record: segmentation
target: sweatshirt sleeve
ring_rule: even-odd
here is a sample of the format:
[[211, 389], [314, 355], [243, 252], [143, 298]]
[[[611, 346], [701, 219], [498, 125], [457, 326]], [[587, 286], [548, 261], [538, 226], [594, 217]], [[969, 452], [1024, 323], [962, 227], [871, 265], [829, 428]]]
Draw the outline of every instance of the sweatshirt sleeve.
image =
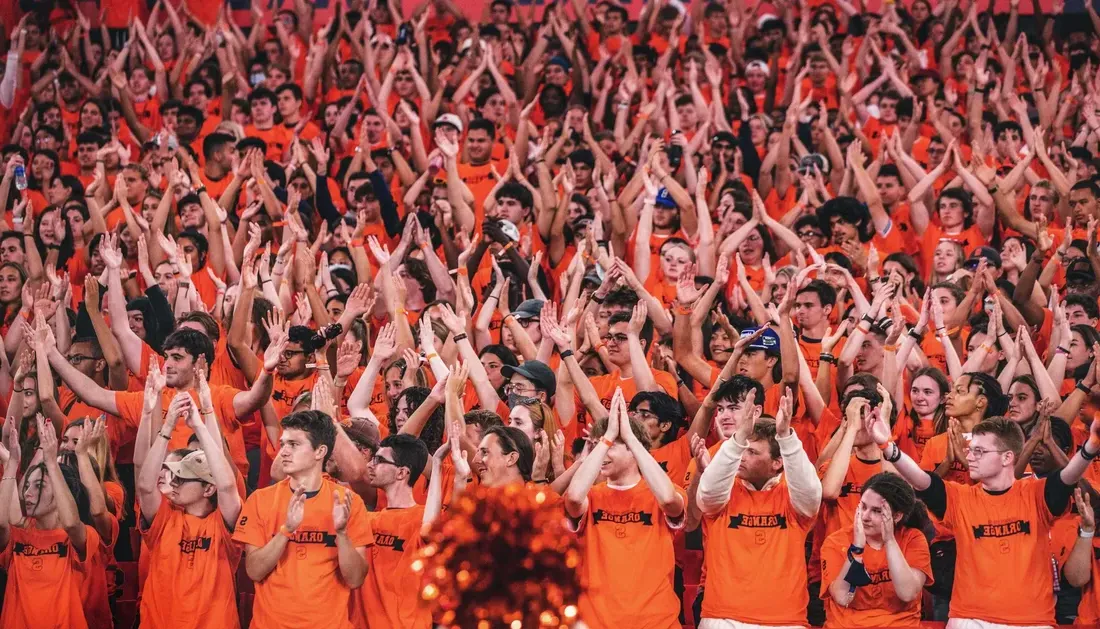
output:
[[796, 433], [792, 429], [787, 437], [777, 437], [792, 505], [797, 513], [807, 518], [813, 518], [819, 510], [822, 498], [822, 485], [813, 465], [805, 451]]
[[718, 512], [727, 504], [746, 444], [738, 444], [733, 437], [725, 441], [716, 453], [713, 459], [700, 476], [697, 497], [697, 501], [702, 512], [708, 516]]

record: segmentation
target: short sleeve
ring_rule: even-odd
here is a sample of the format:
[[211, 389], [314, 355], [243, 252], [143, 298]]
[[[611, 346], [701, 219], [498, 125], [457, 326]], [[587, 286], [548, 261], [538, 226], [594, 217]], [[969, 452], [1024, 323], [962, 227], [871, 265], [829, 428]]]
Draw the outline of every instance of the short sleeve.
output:
[[906, 543], [903, 552], [904, 558], [909, 566], [925, 574], [926, 578], [925, 587], [934, 583], [934, 577], [931, 565], [929, 545], [927, 539], [921, 531], [914, 529], [906, 529]]
[[135, 427], [139, 425], [142, 412], [144, 396], [144, 392], [121, 392], [115, 392], [115, 402], [118, 412], [117, 417], [128, 426]]
[[[101, 546], [101, 538], [93, 526], [89, 525], [84, 525], [86, 534], [85, 558], [81, 560], [78, 553], [74, 552], [72, 554], [73, 565], [82, 572], [86, 570], [94, 554], [104, 552]], [[71, 539], [69, 544], [72, 545]]]
[[674, 484], [673, 485], [674, 489], [681, 499], [683, 506], [683, 510], [679, 516], [675, 518], [670, 518], [662, 512], [662, 518], [670, 530], [677, 531], [683, 529], [686, 522], [686, 518], [688, 507], [688, 503], [686, 490]]
[[162, 500], [161, 504], [156, 513], [151, 524], [142, 536], [146, 544], [151, 548], [155, 547], [161, 536], [164, 532], [168, 523], [174, 516], [174, 509], [167, 500]]
[[352, 499], [351, 509], [347, 531], [349, 538], [355, 547], [366, 547], [374, 545], [374, 535], [364, 502], [359, 495], [345, 487], [339, 490], [341, 499], [345, 499], [343, 494], [350, 491]]
[[830, 596], [829, 591], [830, 585], [839, 576], [839, 572], [843, 567], [846, 560], [845, 548], [842, 548], [841, 537], [834, 535], [830, 535], [825, 539], [820, 550], [821, 584], [820, 598], [825, 599]]
[[248, 497], [243, 507], [233, 535], [233, 540], [241, 543], [259, 547], [264, 546], [270, 539], [270, 535], [267, 531], [266, 523], [260, 508], [259, 499], [265, 492], [257, 492]]
[[212, 391], [212, 397], [217, 398], [212, 400], [215, 406], [219, 421], [223, 425], [235, 431], [239, 428], [240, 422], [234, 407], [234, 399], [239, 390], [228, 386], [224, 386]]

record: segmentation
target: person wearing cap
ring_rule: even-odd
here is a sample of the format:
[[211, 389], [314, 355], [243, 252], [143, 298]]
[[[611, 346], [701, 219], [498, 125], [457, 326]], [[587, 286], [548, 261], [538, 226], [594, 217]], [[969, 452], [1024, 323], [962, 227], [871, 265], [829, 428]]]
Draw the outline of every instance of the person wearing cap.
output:
[[821, 483], [796, 431], [792, 430], [793, 394], [788, 388], [773, 420], [763, 419], [764, 388], [759, 381], [740, 374], [717, 386], [715, 421], [733, 428], [700, 474], [696, 499], [707, 539], [704, 560], [707, 582], [702, 601], [700, 629], [768, 625], [805, 626], [809, 601], [804, 544], [821, 505]]
[[557, 390], [557, 379], [554, 373], [546, 363], [538, 360], [528, 360], [518, 366], [505, 365], [501, 369], [501, 374], [509, 380], [503, 389], [507, 397], [506, 402], [508, 408], [512, 408], [518, 404], [540, 402], [546, 404], [553, 404], [554, 397]]
[[[508, 314], [503, 315], [502, 324], [511, 336], [514, 345], [518, 349], [518, 353], [529, 359], [537, 355], [539, 346], [542, 340], [542, 335], [539, 317], [545, 302], [540, 299], [529, 299], [522, 302]], [[502, 331], [502, 342], [506, 341]]]
[[[158, 433], [153, 426], [152, 412], [143, 412], [141, 422], [152, 435], [153, 442], [138, 473], [136, 488], [149, 569], [142, 595], [140, 612], [143, 626], [172, 626], [183, 619], [202, 617], [209, 626], [237, 627], [236, 575], [242, 549], [231, 539], [242, 505], [232, 465], [223, 450], [217, 418], [213, 412], [201, 414], [198, 405], [182, 390], [173, 398]], [[200, 449], [187, 451], [176, 461], [165, 461], [171, 435], [178, 421], [184, 421], [198, 438]], [[167, 474], [169, 490], [163, 494], [158, 485], [163, 474]], [[210, 408], [211, 400], [201, 399], [200, 404]]]

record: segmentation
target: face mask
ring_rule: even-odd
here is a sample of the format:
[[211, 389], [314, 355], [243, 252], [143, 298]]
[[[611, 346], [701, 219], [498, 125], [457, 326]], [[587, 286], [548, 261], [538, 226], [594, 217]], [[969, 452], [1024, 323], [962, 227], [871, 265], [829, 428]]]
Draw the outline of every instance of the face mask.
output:
[[265, 74], [261, 72], [250, 74], [250, 83], [253, 88], [265, 80]]
[[538, 398], [522, 396], [514, 393], [508, 393], [506, 403], [509, 408], [513, 408], [519, 405], [527, 405], [539, 402]]

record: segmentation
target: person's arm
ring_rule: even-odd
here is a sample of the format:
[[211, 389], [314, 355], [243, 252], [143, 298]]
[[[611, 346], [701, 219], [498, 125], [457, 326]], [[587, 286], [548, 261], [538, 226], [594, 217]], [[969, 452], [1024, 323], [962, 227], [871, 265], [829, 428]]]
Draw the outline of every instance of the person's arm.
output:
[[122, 253], [118, 248], [114, 237], [105, 236], [101, 241], [100, 254], [108, 270], [108, 307], [115, 325], [111, 325], [111, 332], [118, 342], [126, 367], [132, 372], [137, 373], [141, 371], [142, 341], [130, 328], [126, 318], [126, 302], [123, 290], [120, 270], [123, 260]]
[[50, 346], [47, 353], [50, 365], [63, 381], [76, 395], [83, 402], [109, 414], [118, 416], [119, 412], [115, 399], [115, 392], [102, 388], [93, 380], [89, 378], [70, 364], [67, 358], [59, 352], [55, 346]]
[[641, 343], [640, 334], [646, 322], [648, 309], [645, 302], [640, 302], [634, 306], [631, 318], [629, 322], [627, 337], [627, 347], [629, 352], [631, 369], [637, 391], [661, 391], [657, 383]]
[[[1075, 491], [1075, 502], [1078, 512], [1078, 535], [1063, 567], [1063, 574], [1067, 583], [1074, 587], [1081, 588], [1090, 582], [1094, 559], [1093, 550], [1093, 539], [1096, 529], [1096, 520], [1091, 501], [1090, 491], [1083, 491], [1079, 487]], [[1095, 11], [1090, 7], [1090, 13], [1096, 17]]]
[[869, 411], [867, 401], [860, 397], [855, 401], [863, 404], [854, 403], [850, 404], [847, 409], [843, 409], [846, 414], [852, 413], [856, 418], [848, 417], [845, 430], [838, 446], [832, 456], [821, 480], [823, 500], [832, 501], [836, 500], [840, 495], [843, 483], [850, 465], [852, 449], [854, 445], [855, 438], [863, 423], [859, 413], [865, 409]]
[[1089, 436], [1086, 442], [1073, 456], [1068, 463], [1059, 473], [1048, 476], [1044, 493], [1046, 503], [1052, 514], [1059, 515], [1063, 513], [1069, 501], [1073, 488], [1091, 463], [1100, 453], [1100, 418], [1095, 418], [1091, 423]]
[[672, 522], [681, 522], [686, 509], [686, 500], [678, 492], [667, 474], [653, 457], [646, 446], [641, 443], [631, 428], [626, 402], [619, 388], [612, 399], [609, 421], [618, 421], [620, 425], [620, 436], [635, 459], [642, 477], [649, 489], [656, 499], [666, 519]]
[[37, 421], [38, 434], [44, 463], [54, 497], [54, 501], [59, 526], [65, 531], [81, 562], [86, 559], [88, 554], [87, 541], [87, 531], [80, 517], [75, 499], [69, 489], [58, 463], [58, 442], [54, 429], [39, 415]]
[[[621, 423], [616, 416], [609, 416], [606, 431], [602, 439], [595, 443], [589, 453], [573, 476], [568, 488], [562, 496], [566, 515], [574, 520], [578, 520], [587, 512], [589, 503], [588, 494], [600, 474], [604, 459], [611, 445], [620, 437]], [[617, 409], [617, 402], [622, 401], [621, 390], [617, 390], [612, 402], [612, 408]]]
[[92, 517], [94, 527], [105, 543], [111, 542], [115, 533], [114, 529], [113, 516], [107, 511], [106, 498], [102, 484], [97, 476], [88, 452], [90, 444], [101, 439], [106, 439], [105, 418], [101, 417], [93, 423], [91, 418], [86, 418], [81, 428], [82, 433], [75, 449], [78, 471], [81, 483], [88, 497], [89, 505], [89, 512]]

